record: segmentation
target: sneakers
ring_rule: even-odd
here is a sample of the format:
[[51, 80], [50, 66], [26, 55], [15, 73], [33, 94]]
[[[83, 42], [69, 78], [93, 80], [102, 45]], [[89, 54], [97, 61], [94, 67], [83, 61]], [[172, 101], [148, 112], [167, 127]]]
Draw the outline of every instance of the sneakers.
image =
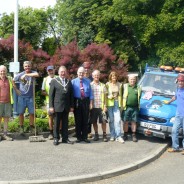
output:
[[103, 134], [103, 140], [104, 142], [108, 142], [107, 135], [105, 134]]
[[139, 140], [137, 139], [135, 134], [132, 134], [132, 140], [133, 142], [137, 142]]
[[92, 138], [93, 137], [91, 133], [89, 133], [88, 136], [88, 138]]
[[49, 134], [48, 139], [49, 140], [53, 140], [54, 139], [53, 134]]
[[7, 135], [3, 135], [2, 138], [3, 140], [12, 141], [13, 141], [13, 138], [12, 138]]
[[[181, 150], [178, 149], [178, 150], [171, 148], [169, 148], [168, 151], [170, 153], [181, 152]], [[184, 151], [182, 151], [182, 155], [183, 153], [184, 155]]]
[[116, 139], [114, 137], [110, 137], [110, 141], [114, 141]]
[[117, 139], [116, 137], [116, 141], [122, 143], [124, 143], [124, 139], [122, 137], [118, 137]]
[[99, 134], [97, 133], [95, 133], [93, 141], [98, 141], [99, 139]]

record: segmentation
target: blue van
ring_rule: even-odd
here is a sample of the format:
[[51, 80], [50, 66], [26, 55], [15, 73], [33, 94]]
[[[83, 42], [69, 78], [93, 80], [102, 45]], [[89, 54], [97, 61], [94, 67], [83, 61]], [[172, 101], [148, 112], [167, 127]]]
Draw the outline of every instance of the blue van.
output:
[[142, 92], [140, 100], [140, 109], [139, 120], [137, 130], [138, 133], [142, 133], [146, 136], [153, 136], [161, 138], [165, 138], [170, 136], [172, 131], [172, 127], [175, 119], [176, 107], [176, 101], [172, 102], [171, 104], [167, 105], [162, 102], [165, 100], [169, 100], [174, 96], [177, 89], [177, 85], [176, 81], [178, 74], [177, 72], [172, 70], [173, 69], [164, 69], [164, 67], [160, 68], [155, 68], [146, 66], [145, 72], [143, 76], [140, 80], [138, 84], [141, 88]]

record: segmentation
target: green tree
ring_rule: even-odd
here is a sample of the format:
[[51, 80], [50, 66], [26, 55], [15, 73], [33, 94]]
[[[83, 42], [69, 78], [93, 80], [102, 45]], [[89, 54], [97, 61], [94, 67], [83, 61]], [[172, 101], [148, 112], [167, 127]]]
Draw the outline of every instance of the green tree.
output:
[[[20, 8], [19, 11], [19, 37], [20, 40], [24, 39], [26, 42], [30, 42], [32, 46], [36, 49], [41, 46], [44, 39], [45, 38], [49, 36], [47, 31], [49, 24], [48, 26], [49, 19], [48, 12], [46, 10], [42, 9], [35, 9], [28, 7], [30, 8]], [[9, 14], [11, 15], [3, 14], [0, 20], [0, 37], [3, 38], [7, 38], [14, 33], [14, 15], [13, 13]]]
[[131, 70], [136, 70], [139, 64], [142, 64], [146, 62], [156, 65], [165, 64], [184, 65], [184, 58], [182, 57], [183, 51], [184, 33], [184, 5], [183, 0], [128, 0], [92, 0], [88, 1], [82, 0], [64, 0], [66, 1], [59, 0], [57, 4], [59, 23], [60, 25], [64, 25], [63, 30], [63, 43], [69, 42], [71, 39], [76, 38], [83, 48], [89, 43], [88, 40], [92, 40], [98, 43], [108, 43], [118, 56], [129, 64]]
[[140, 43], [141, 49], [139, 54], [140, 60], [144, 63], [146, 62], [159, 65], [160, 64], [165, 64], [184, 65], [184, 58], [181, 56], [183, 47], [184, 37], [183, 33], [184, 31], [183, 25], [184, 23], [184, 4], [182, 0], [146, 0], [128, 1], [114, 0], [114, 2], [111, 13], [115, 18], [116, 20], [120, 20], [122, 23], [127, 25], [132, 28], [135, 36]]
[[137, 52], [139, 45], [138, 41], [134, 38], [134, 34], [132, 33], [132, 29], [126, 25], [122, 24], [120, 20], [115, 20], [112, 13], [113, 0], [92, 0], [88, 1], [84, 0], [74, 0], [76, 1], [67, 0], [63, 1], [61, 0], [57, 2], [58, 15], [59, 24], [64, 26], [63, 33], [63, 43], [68, 43], [71, 39], [76, 38], [79, 44], [79, 48], [85, 48], [89, 44], [93, 42], [100, 43], [105, 43], [111, 46], [115, 52], [116, 55], [126, 62], [129, 62], [130, 65], [136, 65], [139, 58]]

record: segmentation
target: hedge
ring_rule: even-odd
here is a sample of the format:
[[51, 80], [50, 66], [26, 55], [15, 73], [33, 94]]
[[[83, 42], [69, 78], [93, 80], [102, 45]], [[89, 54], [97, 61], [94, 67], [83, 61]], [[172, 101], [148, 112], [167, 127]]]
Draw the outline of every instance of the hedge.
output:
[[[49, 127], [48, 120], [47, 112], [44, 110], [40, 109], [36, 109], [36, 123], [37, 131], [40, 132], [44, 132], [49, 131]], [[8, 124], [8, 131], [11, 132], [18, 132], [19, 130], [19, 119], [17, 116], [16, 118], [12, 118]], [[29, 114], [27, 113], [25, 113], [24, 124], [24, 131], [27, 132], [29, 131]], [[70, 127], [74, 126], [75, 122], [74, 124], [74, 117], [70, 115], [69, 118], [69, 127]], [[3, 126], [3, 121], [2, 124], [1, 126]]]

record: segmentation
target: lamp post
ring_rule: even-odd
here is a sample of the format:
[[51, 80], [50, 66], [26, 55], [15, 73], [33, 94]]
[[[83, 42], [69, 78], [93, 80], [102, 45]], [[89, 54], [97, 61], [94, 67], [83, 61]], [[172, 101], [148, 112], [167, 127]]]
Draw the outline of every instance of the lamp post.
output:
[[15, 6], [14, 19], [14, 62], [18, 62], [18, 0], [16, 0]]
[[[18, 0], [16, 0], [15, 4], [14, 19], [14, 62], [18, 62]], [[13, 116], [16, 117], [18, 116], [18, 97], [15, 91], [13, 91], [14, 104], [13, 105]], [[15, 71], [14, 74], [14, 78], [16, 74], [16, 73]], [[16, 83], [17, 87], [18, 87], [18, 85], [20, 84]]]

